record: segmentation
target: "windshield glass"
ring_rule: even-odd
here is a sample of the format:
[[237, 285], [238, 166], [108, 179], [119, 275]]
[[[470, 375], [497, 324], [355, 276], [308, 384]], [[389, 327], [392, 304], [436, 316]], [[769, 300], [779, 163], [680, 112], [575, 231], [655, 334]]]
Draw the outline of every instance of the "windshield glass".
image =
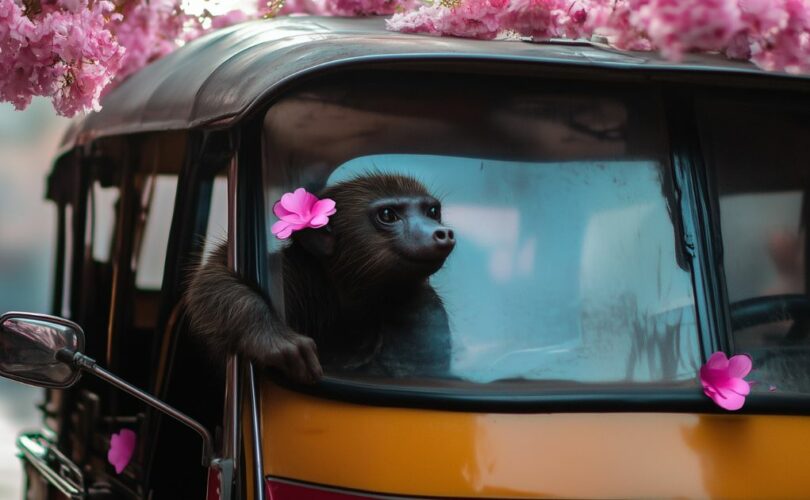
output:
[[[374, 297], [358, 299], [331, 274], [332, 257], [306, 261], [319, 269], [318, 287], [328, 293], [321, 303], [303, 303], [292, 281], [302, 280], [287, 262], [294, 244], [268, 235], [270, 262], [272, 304], [295, 326], [316, 338], [325, 368], [330, 375], [389, 384], [480, 384], [503, 381], [567, 384], [692, 385], [700, 363], [691, 276], [680, 249], [680, 238], [661, 113], [658, 96], [635, 89], [604, 89], [599, 93], [569, 85], [510, 83], [480, 79], [460, 90], [439, 78], [420, 86], [408, 85], [399, 78], [376, 74], [349, 82], [336, 79], [288, 96], [273, 106], [266, 115], [263, 141], [268, 227], [277, 221], [272, 205], [284, 194], [301, 186], [314, 193], [330, 190], [337, 195], [358, 180], [384, 175], [413, 178], [440, 202], [442, 232], [449, 228], [456, 243], [439, 269], [416, 287], [381, 271], [374, 274]], [[363, 211], [363, 232], [353, 232], [352, 245], [372, 244], [383, 232], [389, 245], [396, 246], [395, 238], [418, 239], [414, 218], [404, 205], [392, 205], [397, 221], [376, 209]], [[338, 200], [332, 228], [339, 250], [349, 249], [340, 210], [346, 218], [350, 207]], [[371, 262], [352, 261], [355, 282], [368, 279]], [[320, 329], [312, 323], [329, 310], [330, 326]], [[306, 307], [308, 321], [290, 307]], [[397, 224], [409, 230], [391, 232]]]

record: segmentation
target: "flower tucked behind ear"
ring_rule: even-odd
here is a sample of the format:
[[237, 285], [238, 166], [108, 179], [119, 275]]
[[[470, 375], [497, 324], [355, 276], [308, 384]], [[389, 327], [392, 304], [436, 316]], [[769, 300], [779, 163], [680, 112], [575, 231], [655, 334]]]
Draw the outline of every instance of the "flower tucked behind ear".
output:
[[137, 439], [136, 433], [129, 429], [123, 429], [118, 433], [111, 434], [110, 447], [107, 456], [109, 463], [114, 466], [116, 473], [119, 474], [123, 471], [130, 461], [134, 452]]
[[744, 355], [734, 355], [729, 360], [724, 352], [715, 352], [700, 370], [700, 378], [705, 394], [721, 407], [727, 410], [739, 410], [743, 405], [746, 397], [750, 391], [750, 384], [743, 379], [751, 371], [752, 365], [751, 357]]
[[298, 188], [294, 192], [284, 194], [280, 200], [276, 202], [273, 208], [274, 213], [280, 220], [273, 224], [271, 231], [278, 239], [287, 239], [295, 231], [310, 228], [319, 228], [325, 226], [329, 221], [329, 216], [336, 214], [335, 201], [327, 198], [320, 200], [314, 195], [308, 192], [303, 188]]

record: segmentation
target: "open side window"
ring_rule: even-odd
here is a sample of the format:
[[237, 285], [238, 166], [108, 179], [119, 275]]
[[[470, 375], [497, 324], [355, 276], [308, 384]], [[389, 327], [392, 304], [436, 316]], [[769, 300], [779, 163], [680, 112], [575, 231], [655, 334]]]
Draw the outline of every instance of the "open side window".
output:
[[810, 299], [807, 287], [808, 257], [807, 228], [810, 212], [810, 109], [810, 101], [799, 96], [788, 100], [762, 99], [754, 94], [739, 97], [705, 98], [697, 100], [697, 115], [700, 126], [701, 144], [707, 164], [714, 174], [722, 235], [723, 259], [731, 316], [734, 351], [752, 355], [754, 370], [749, 378], [756, 382], [753, 391], [810, 394]]
[[[181, 299], [191, 273], [219, 242], [227, 242], [228, 186], [225, 167], [229, 158], [225, 153], [228, 144], [194, 138], [189, 148], [189, 166], [182, 171], [178, 180], [177, 200], [173, 203], [175, 218], [165, 234], [156, 229], [150, 236], [149, 229], [144, 230], [144, 239], [139, 248], [139, 268], [134, 279], [135, 293], [145, 293], [151, 277], [153, 287], [158, 274], [163, 281], [158, 322], [159, 335], [153, 347], [157, 357], [152, 367], [153, 379], [149, 384], [158, 397], [202, 423], [215, 435], [220, 434], [223, 420], [224, 369], [212, 361], [209, 353], [189, 334], [185, 309]], [[147, 448], [151, 450], [147, 463], [147, 473], [156, 498], [204, 497], [206, 484], [206, 470], [198, 464], [199, 436], [184, 426], [153, 412], [148, 424]], [[150, 250], [147, 242], [151, 239], [168, 242], [168, 255], [154, 263], [165, 261], [160, 270], [150, 269]], [[159, 210], [149, 216], [161, 217]], [[214, 153], [212, 158], [205, 154], [209, 151]]]

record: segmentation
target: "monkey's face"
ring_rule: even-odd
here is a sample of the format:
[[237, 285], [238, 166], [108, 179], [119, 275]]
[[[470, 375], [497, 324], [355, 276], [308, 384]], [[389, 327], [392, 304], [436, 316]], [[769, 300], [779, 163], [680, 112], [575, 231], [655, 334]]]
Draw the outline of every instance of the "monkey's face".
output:
[[430, 195], [414, 195], [384, 198], [372, 201], [369, 205], [367, 215], [378, 236], [386, 245], [402, 271], [427, 277], [437, 271], [455, 246], [454, 231], [441, 223], [441, 203]]
[[441, 223], [441, 204], [419, 181], [407, 176], [384, 174], [367, 174], [328, 188], [319, 196], [335, 199], [337, 211], [330, 219], [329, 225], [323, 229], [302, 231], [293, 236], [294, 241], [300, 242], [309, 252], [320, 259], [336, 284], [347, 293], [375, 293], [383, 289], [420, 283], [441, 268], [455, 244], [453, 231]]

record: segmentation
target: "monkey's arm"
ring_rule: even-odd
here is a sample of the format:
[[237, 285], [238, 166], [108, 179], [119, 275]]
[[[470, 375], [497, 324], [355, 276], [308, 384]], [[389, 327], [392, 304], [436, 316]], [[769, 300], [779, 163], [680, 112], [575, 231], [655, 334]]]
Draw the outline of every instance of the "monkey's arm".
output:
[[322, 369], [318, 360], [315, 342], [310, 338], [292, 331], [277, 316], [266, 298], [227, 268], [227, 245], [221, 244], [214, 251], [207, 261], [195, 271], [185, 296], [185, 300], [192, 333], [200, 339], [215, 356], [222, 356], [226, 353], [238, 353], [257, 364], [280, 369], [290, 378], [299, 382], [314, 382], [322, 376]]

